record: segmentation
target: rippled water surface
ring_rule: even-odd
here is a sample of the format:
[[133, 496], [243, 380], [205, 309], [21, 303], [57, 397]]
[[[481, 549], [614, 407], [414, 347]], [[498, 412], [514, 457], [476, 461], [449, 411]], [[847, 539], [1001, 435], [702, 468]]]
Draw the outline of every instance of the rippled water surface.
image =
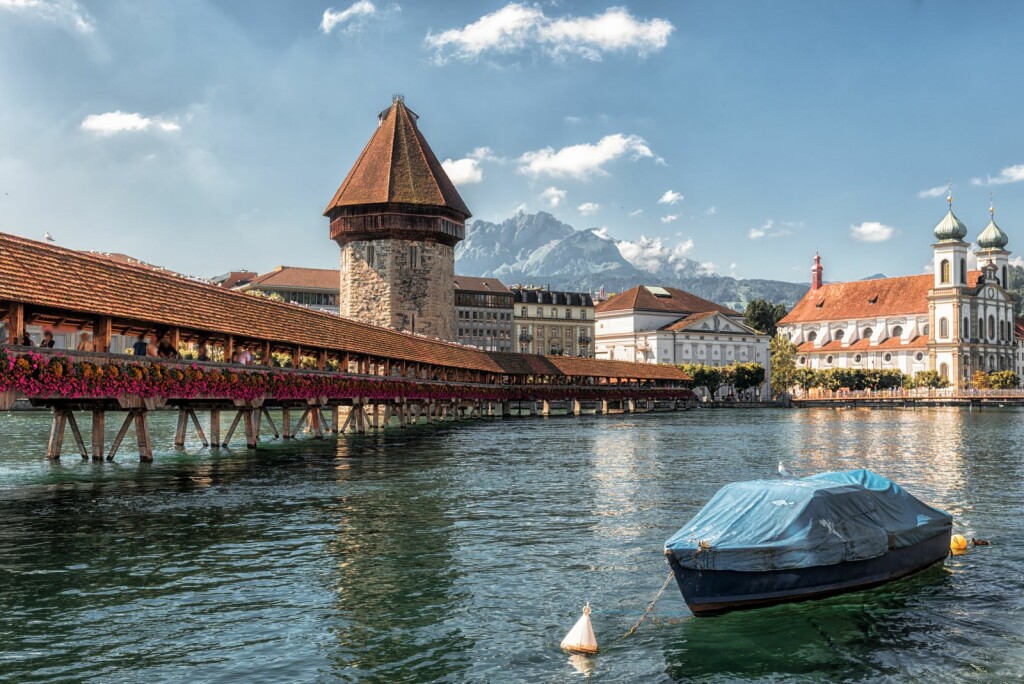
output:
[[[594, 681], [821, 680], [997, 681], [1024, 678], [1024, 578], [1022, 413], [1009, 410], [935, 411], [698, 411], [676, 414], [508, 420], [390, 431], [378, 436], [262, 445], [258, 451], [171, 450], [174, 416], [162, 413], [155, 421], [156, 463], [140, 465], [129, 451], [113, 464], [92, 464], [71, 453], [54, 466], [42, 458], [48, 426], [45, 414], [0, 414], [0, 679], [29, 682], [110, 681], [266, 682], [287, 681], [567, 681], [588, 674]], [[961, 532], [993, 541], [916, 577], [879, 589], [816, 602], [699, 619], [691, 617], [673, 584], [635, 635], [620, 640], [669, 572], [661, 554], [662, 544], [725, 482], [772, 475], [780, 457], [797, 473], [867, 466], [897, 480], [922, 499], [951, 511]], [[568, 657], [556, 645], [589, 600], [602, 653], [594, 658]]]

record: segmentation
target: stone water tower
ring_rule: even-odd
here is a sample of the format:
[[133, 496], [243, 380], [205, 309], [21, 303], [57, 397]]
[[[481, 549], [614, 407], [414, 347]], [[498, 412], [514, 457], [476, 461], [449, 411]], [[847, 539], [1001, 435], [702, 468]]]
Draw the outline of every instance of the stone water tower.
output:
[[465, 237], [465, 221], [471, 214], [417, 126], [418, 116], [406, 107], [403, 98], [396, 95], [390, 108], [378, 114], [378, 127], [323, 214], [330, 219], [330, 236], [341, 248], [339, 308], [342, 316], [371, 324], [455, 341], [454, 274], [454, 246]]

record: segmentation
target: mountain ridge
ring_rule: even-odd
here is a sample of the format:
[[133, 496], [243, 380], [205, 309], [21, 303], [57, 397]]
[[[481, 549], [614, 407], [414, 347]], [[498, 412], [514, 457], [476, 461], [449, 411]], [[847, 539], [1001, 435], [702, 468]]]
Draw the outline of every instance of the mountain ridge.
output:
[[[578, 230], [546, 212], [531, 214], [520, 212], [499, 223], [477, 220], [467, 226], [466, 237], [456, 248], [456, 269], [461, 275], [499, 278], [508, 285], [527, 283], [546, 285], [552, 289], [595, 292], [603, 288], [608, 292], [622, 292], [638, 285], [654, 285], [676, 287], [723, 305], [742, 311], [750, 300], [761, 298], [792, 307], [809, 288], [809, 283], [794, 283], [764, 279], [739, 279], [710, 272], [702, 264], [682, 254], [680, 249], [663, 246], [659, 240], [616, 241], [596, 229]], [[623, 249], [632, 254], [634, 262], [626, 258]]]

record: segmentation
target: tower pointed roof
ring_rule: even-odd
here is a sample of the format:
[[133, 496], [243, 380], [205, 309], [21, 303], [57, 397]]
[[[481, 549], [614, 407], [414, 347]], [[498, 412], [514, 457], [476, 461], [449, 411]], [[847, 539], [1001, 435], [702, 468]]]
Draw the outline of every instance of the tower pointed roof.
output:
[[378, 114], [378, 127], [324, 212], [327, 216], [336, 208], [391, 203], [445, 208], [469, 218], [471, 213], [417, 126], [418, 116], [406, 107], [403, 98], [395, 97], [390, 108]]
[[1000, 250], [1005, 248], [1009, 242], [1009, 238], [997, 225], [994, 220], [994, 201], [990, 206], [990, 221], [984, 230], [982, 231], [977, 240], [978, 246], [983, 250]]

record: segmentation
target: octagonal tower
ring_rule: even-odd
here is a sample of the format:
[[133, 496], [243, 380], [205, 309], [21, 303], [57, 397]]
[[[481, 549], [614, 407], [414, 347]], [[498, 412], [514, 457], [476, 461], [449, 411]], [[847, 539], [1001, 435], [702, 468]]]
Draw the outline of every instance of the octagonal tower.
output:
[[465, 237], [465, 221], [471, 214], [417, 126], [417, 117], [398, 95], [390, 108], [378, 114], [378, 127], [323, 214], [330, 219], [330, 236], [341, 247], [339, 307], [342, 316], [372, 324], [449, 340], [456, 340], [454, 298], [454, 246]]

